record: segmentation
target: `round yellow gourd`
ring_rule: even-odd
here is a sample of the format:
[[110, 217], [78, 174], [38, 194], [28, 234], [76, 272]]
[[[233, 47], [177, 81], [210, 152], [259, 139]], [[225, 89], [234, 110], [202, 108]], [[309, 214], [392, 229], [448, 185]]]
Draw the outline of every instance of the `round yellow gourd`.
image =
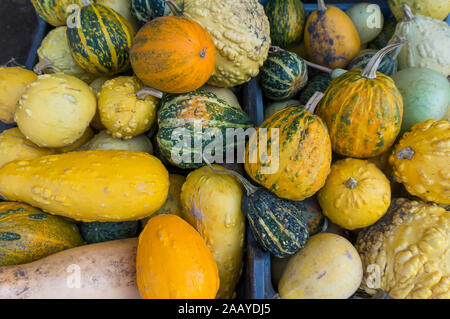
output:
[[206, 84], [199, 89], [214, 93], [218, 98], [223, 100], [233, 107], [238, 108], [240, 109], [241, 107], [238, 100], [236, 96], [231, 89], [227, 88], [223, 88], [217, 87], [207, 84]]
[[136, 136], [126, 140], [118, 139], [115, 138], [110, 135], [104, 130], [96, 135], [88, 142], [79, 148], [78, 150], [124, 150], [145, 152], [153, 155], [153, 147], [151, 142], [146, 135], [142, 135]]
[[94, 116], [96, 108], [96, 100], [91, 88], [84, 82], [76, 77], [60, 73], [48, 74], [38, 76], [38, 79], [28, 86], [19, 101], [15, 117], [18, 127], [26, 137], [41, 147], [47, 147], [58, 148], [70, 145], [82, 136]]
[[18, 159], [31, 159], [46, 155], [54, 154], [55, 150], [46, 148], [41, 148], [32, 142], [26, 139], [24, 135], [20, 131], [17, 127], [3, 131], [0, 135], [0, 168], [5, 164]]
[[101, 121], [108, 131], [113, 137], [127, 139], [141, 134], [147, 131], [155, 122], [160, 100], [154, 96], [148, 95], [143, 101], [137, 98], [136, 93], [144, 87], [137, 77], [133, 76], [121, 76], [105, 82], [98, 96], [98, 108]]
[[57, 153], [65, 153], [73, 151], [77, 149], [88, 142], [93, 138], [95, 134], [93, 130], [88, 126], [82, 136], [72, 144], [61, 148], [55, 149]]
[[318, 200], [324, 215], [328, 217], [332, 222], [346, 229], [351, 230], [366, 227], [374, 223], [385, 214], [390, 204], [391, 193], [389, 180], [386, 177], [376, 166], [376, 165], [365, 160], [348, 158], [332, 163], [331, 172], [328, 176], [324, 187], [318, 193]]
[[356, 250], [348, 240], [338, 235], [330, 233], [321, 233], [311, 236], [304, 248], [297, 252], [289, 261], [278, 285], [278, 291], [281, 298], [286, 299], [346, 299], [353, 295], [360, 285], [362, 278], [363, 272], [361, 260]]
[[14, 115], [17, 107], [17, 103], [25, 90], [27, 85], [36, 80], [37, 75], [33, 72], [20, 67], [0, 67], [0, 120], [6, 123], [14, 123]]
[[88, 83], [95, 79], [95, 75], [86, 72], [78, 66], [72, 57], [70, 50], [66, 32], [67, 32], [67, 26], [61, 26], [50, 31], [43, 40], [38, 50], [39, 63], [34, 67], [34, 71], [39, 74], [46, 73], [57, 73], [59, 72], [74, 76]]

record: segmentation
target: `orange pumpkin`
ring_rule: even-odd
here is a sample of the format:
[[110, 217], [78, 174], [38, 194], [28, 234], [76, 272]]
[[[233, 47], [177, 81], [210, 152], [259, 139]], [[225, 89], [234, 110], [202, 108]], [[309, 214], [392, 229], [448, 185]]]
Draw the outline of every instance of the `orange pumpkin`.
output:
[[202, 26], [193, 20], [187, 18], [170, 16], [157, 18], [149, 22], [140, 29], [136, 36], [131, 48], [130, 54], [132, 67], [138, 78], [148, 86], [169, 93], [186, 93], [200, 88], [210, 77], [215, 67], [216, 55], [216, 50], [211, 37]]
[[180, 217], [170, 214], [164, 214], [150, 219], [139, 237], [136, 261], [136, 269], [137, 283], [141, 297], [145, 299], [212, 299], [216, 296], [220, 282], [217, 265], [212, 254], [200, 234], [190, 225]]

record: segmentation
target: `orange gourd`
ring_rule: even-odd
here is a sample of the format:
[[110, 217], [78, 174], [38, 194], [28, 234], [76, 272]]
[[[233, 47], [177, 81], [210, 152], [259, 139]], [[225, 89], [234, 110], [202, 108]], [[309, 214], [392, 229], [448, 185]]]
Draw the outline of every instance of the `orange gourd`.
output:
[[157, 18], [147, 23], [137, 34], [131, 48], [130, 54], [132, 67], [138, 78], [148, 86], [169, 93], [186, 93], [200, 88], [210, 77], [214, 69], [216, 57], [216, 49], [210, 36], [202, 26], [193, 20], [187, 18], [170, 16]]
[[195, 229], [180, 217], [170, 214], [164, 214], [150, 219], [139, 237], [136, 261], [137, 277], [137, 283], [141, 297], [145, 299], [212, 299], [216, 296], [220, 282], [217, 265], [211, 252], [203, 239]]

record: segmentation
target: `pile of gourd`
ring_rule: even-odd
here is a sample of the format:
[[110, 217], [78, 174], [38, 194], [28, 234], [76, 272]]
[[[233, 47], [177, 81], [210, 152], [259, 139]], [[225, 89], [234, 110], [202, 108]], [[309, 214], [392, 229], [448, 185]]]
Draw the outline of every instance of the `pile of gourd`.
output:
[[[39, 62], [32, 72], [16, 65], [0, 67], [0, 121], [18, 125], [0, 133], [0, 194], [6, 201], [0, 203], [0, 298], [235, 298], [243, 266], [246, 221], [258, 244], [272, 255], [272, 277], [280, 298], [345, 298], [365, 294], [398, 298], [450, 298], [450, 125], [447, 110], [450, 103], [450, 28], [443, 20], [450, 10], [449, 1], [402, 0], [389, 2], [395, 18], [385, 20], [377, 4], [359, 3], [345, 12], [320, 0], [317, 9], [307, 17], [301, 0], [268, 0], [264, 7], [256, 0], [31, 0], [39, 16], [55, 28], [48, 33], [38, 50]], [[209, 148], [209, 129], [225, 133], [228, 128], [255, 128], [237, 97], [242, 85], [257, 76], [264, 95], [264, 122], [246, 143], [243, 168], [235, 163], [213, 164], [202, 155]], [[186, 157], [176, 137], [179, 128], [194, 140]], [[225, 139], [219, 148], [236, 150], [239, 141], [227, 145]], [[267, 166], [278, 167], [268, 174]]]

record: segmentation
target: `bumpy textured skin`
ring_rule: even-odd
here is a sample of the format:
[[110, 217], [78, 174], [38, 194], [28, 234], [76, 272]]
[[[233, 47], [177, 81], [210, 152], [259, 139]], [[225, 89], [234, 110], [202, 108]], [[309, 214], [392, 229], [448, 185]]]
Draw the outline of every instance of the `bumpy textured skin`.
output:
[[400, 130], [403, 113], [403, 102], [402, 97], [391, 78], [377, 71], [376, 79], [369, 79], [361, 76], [362, 69], [354, 69], [339, 76], [332, 81], [325, 92], [316, 112], [325, 122], [330, 134], [333, 151], [345, 156], [361, 158], [374, 157], [387, 150], [394, 142]]
[[[155, 18], [170, 15], [171, 11], [165, 0], [131, 0], [131, 11], [132, 15], [136, 17], [141, 22], [145, 23]], [[175, 4], [181, 8], [183, 8], [183, 0], [174, 0]]]
[[343, 237], [330, 233], [322, 233], [312, 236], [306, 244], [304, 248], [291, 257], [281, 277], [278, 287], [278, 291], [282, 299], [347, 299], [359, 288], [363, 274], [362, 263], [357, 251], [349, 241]]
[[264, 9], [270, 24], [270, 36], [272, 44], [278, 46], [285, 48], [286, 47], [299, 42], [303, 39], [303, 35], [306, 18], [306, 13], [302, 2], [297, 0], [272, 0], [267, 3]]
[[0, 266], [15, 265], [27, 263], [37, 260], [65, 249], [76, 247], [85, 244], [76, 225], [62, 218], [44, 213], [40, 210], [23, 203], [11, 202], [0, 202]]
[[123, 239], [136, 237], [138, 235], [139, 227], [139, 221], [112, 222], [98, 222], [82, 222], [79, 227], [80, 228], [80, 232], [84, 240], [89, 244], [94, 243]]
[[132, 27], [124, 17], [112, 9], [98, 4], [92, 4], [82, 8], [78, 13], [75, 18], [80, 23], [80, 27], [67, 29], [67, 36], [71, 53], [73, 58], [80, 67], [87, 72], [97, 75], [111, 75], [126, 71], [130, 68], [129, 52], [135, 33]]
[[[163, 97], [158, 115], [158, 128], [157, 139], [159, 150], [164, 158], [172, 164], [181, 168], [198, 168], [204, 165], [202, 157], [194, 146], [194, 141], [201, 138], [195, 136], [197, 131], [202, 131], [204, 138], [201, 140], [203, 152], [207, 145], [212, 141], [204, 134], [208, 132], [212, 134], [210, 130], [218, 129], [222, 134], [224, 146], [223, 151], [224, 159], [226, 154], [226, 128], [234, 129], [241, 128], [244, 130], [254, 126], [245, 111], [228, 105], [225, 101], [220, 99], [213, 93], [201, 90], [197, 90], [184, 94], [168, 94]], [[178, 134], [173, 140], [172, 132], [177, 129], [186, 129], [191, 141], [191, 147], [185, 147], [185, 152], [187, 155], [187, 160], [180, 161], [172, 159], [172, 154], [182, 154], [182, 146], [178, 140]], [[190, 163], [187, 162], [190, 154]]]
[[396, 28], [397, 22], [396, 18], [391, 17], [393, 18], [386, 19], [384, 22], [383, 28], [379, 35], [371, 42], [369, 43], [368, 47], [371, 49], [376, 49], [378, 50], [384, 48], [388, 43], [394, 34]]
[[139, 24], [136, 18], [132, 15], [131, 8], [130, 0], [95, 0], [95, 3], [103, 5], [110, 8], [114, 10], [123, 16], [130, 24], [133, 28], [136, 32], [139, 28]]
[[60, 26], [66, 25], [67, 21], [67, 17], [73, 12], [68, 11], [68, 7], [72, 4], [77, 5], [80, 9], [84, 5], [82, 0], [30, 0], [40, 18], [55, 27]]
[[260, 71], [259, 78], [262, 90], [265, 96], [273, 100], [278, 100], [289, 99], [298, 93], [300, 89], [304, 87], [308, 80], [307, 66], [303, 59], [296, 54], [285, 50], [280, 50], [269, 55]]
[[270, 117], [278, 111], [287, 107], [295, 106], [298, 107], [302, 107], [301, 103], [297, 100], [291, 99], [287, 99], [289, 100], [286, 100], [275, 102], [269, 104], [264, 107], [264, 119], [268, 119]]
[[[268, 131], [259, 131], [257, 141], [255, 133], [246, 147], [246, 154], [245, 169], [248, 175], [256, 182], [268, 189], [279, 197], [299, 201], [312, 196], [325, 184], [325, 180], [330, 171], [331, 159], [331, 148], [330, 137], [325, 123], [317, 116], [310, 113], [299, 107], [288, 107], [277, 112], [261, 124], [259, 128], [264, 128]], [[264, 154], [272, 154], [272, 149], [276, 150], [277, 145], [274, 141], [276, 136], [272, 137], [272, 128], [279, 129], [279, 161], [278, 169], [272, 174], [264, 173], [263, 168], [273, 166], [266, 157], [260, 158], [257, 146], [267, 139], [267, 150]], [[315, 162], [310, 162], [312, 157]]]
[[217, 265], [212, 254], [201, 235], [190, 225], [180, 217], [170, 214], [165, 214], [150, 219], [139, 237], [139, 241], [136, 262], [137, 283], [141, 297], [145, 299], [214, 299], [218, 290], [220, 282]]
[[[28, 264], [16, 266], [0, 267], [0, 299], [27, 299], [138, 299], [139, 295], [136, 283], [136, 260], [137, 238], [112, 241], [68, 249]], [[80, 288], [77, 287], [76, 270], [80, 270]]]
[[96, 108], [96, 99], [90, 87], [84, 82], [76, 77], [60, 73], [40, 75], [37, 80], [28, 85], [24, 93], [19, 100], [17, 109], [15, 115], [15, 120], [22, 133], [30, 140], [41, 147], [52, 147], [57, 148], [67, 146], [72, 144], [83, 135], [86, 129], [94, 116]]
[[[324, 215], [328, 217], [332, 222], [348, 230], [352, 230], [369, 226], [373, 224], [384, 215], [389, 207], [391, 199], [391, 192], [389, 180], [386, 177], [376, 166], [368, 161], [350, 158], [347, 158], [333, 163], [325, 185], [318, 193], [318, 199]], [[346, 184], [350, 177], [354, 179], [356, 184], [354, 189], [349, 188]]]
[[57, 73], [59, 72], [74, 76], [88, 83], [95, 79], [95, 75], [89, 73], [80, 68], [71, 55], [69, 45], [67, 38], [67, 26], [60, 26], [50, 31], [43, 40], [37, 52], [40, 62], [45, 60], [51, 63], [51, 65], [41, 71], [45, 73]]
[[450, 212], [440, 207], [419, 201], [412, 201], [402, 198], [394, 199], [387, 214], [375, 224], [359, 233], [356, 246], [363, 262], [364, 276], [361, 288], [370, 294], [376, 294], [379, 289], [389, 293], [392, 298], [399, 299], [450, 299], [450, 244]]
[[403, 4], [407, 4], [411, 9], [414, 14], [419, 14], [441, 20], [445, 19], [450, 11], [450, 5], [449, 1], [445, 0], [388, 0], [389, 5], [391, 10], [398, 21], [402, 21], [404, 14], [402, 7]]
[[360, 41], [358, 33], [351, 19], [341, 10], [336, 7], [329, 5], [325, 11], [314, 10], [309, 16], [306, 23], [304, 35], [304, 40], [307, 53], [310, 61], [332, 69], [339, 68], [345, 68], [348, 64], [358, 53], [360, 49]]
[[0, 167], [9, 162], [19, 159], [31, 159], [47, 155], [53, 154], [56, 152], [52, 149], [44, 148], [40, 148], [35, 144], [28, 140], [24, 136], [17, 127], [3, 131], [0, 135]]
[[321, 231], [324, 223], [324, 217], [321, 209], [317, 200], [315, 196], [314, 196], [301, 201], [291, 201], [297, 208], [299, 215], [303, 216], [308, 225], [308, 231], [310, 236], [315, 234]]
[[[205, 166], [190, 173], [182, 187], [181, 194], [182, 217], [192, 225], [200, 234], [213, 254], [219, 271], [220, 285], [216, 298], [236, 298], [235, 290], [243, 269], [245, 226], [246, 220], [241, 208], [243, 189], [239, 181], [233, 175], [213, 173], [209, 167]], [[217, 165], [213, 165], [217, 169], [224, 169]]]
[[73, 151], [79, 148], [83, 145], [87, 143], [93, 138], [95, 134], [93, 130], [88, 126], [82, 136], [72, 144], [65, 147], [54, 149], [57, 153], [65, 153]]
[[130, 51], [131, 65], [138, 78], [149, 87], [168, 93], [186, 93], [200, 88], [210, 77], [214, 69], [216, 58], [216, 50], [211, 37], [201, 25], [195, 21], [182, 17], [175, 17], [171, 16], [157, 18], [147, 23], [137, 34]]
[[[450, 204], [450, 173], [449, 169], [450, 165], [450, 147], [449, 143], [450, 137], [450, 123], [443, 120], [439, 121], [431, 120], [413, 125], [410, 132], [405, 133], [395, 147], [394, 151], [390, 157], [389, 161], [393, 168], [395, 176], [402, 182], [409, 193], [420, 198], [425, 201], [430, 201], [441, 204]], [[401, 156], [401, 151], [410, 148], [414, 153], [410, 159]]]
[[408, 42], [404, 44], [398, 56], [398, 66], [400, 70], [412, 67], [423, 67], [433, 69], [447, 77], [450, 75], [450, 27], [446, 22], [417, 14], [412, 20], [408, 21], [405, 17], [403, 21], [398, 23], [393, 37], [391, 38], [390, 43], [394, 42], [397, 35], [408, 39]]
[[391, 76], [402, 95], [404, 103], [404, 115], [402, 121], [402, 125], [401, 132], [409, 131], [414, 124], [425, 121], [429, 119], [442, 120], [450, 103], [450, 84], [446, 77], [434, 70], [427, 68], [417, 68], [415, 67], [402, 70]]
[[358, 32], [360, 39], [362, 45], [367, 43], [375, 39], [379, 34], [382, 30], [384, 22], [384, 17], [379, 6], [377, 4], [373, 4], [364, 2], [362, 3], [357, 3], [344, 12], [349, 16]]
[[159, 106], [160, 100], [153, 96], [149, 95], [143, 100], [137, 99], [136, 92], [145, 87], [135, 76], [121, 76], [105, 82], [98, 96], [98, 109], [101, 121], [111, 135], [115, 138], [129, 139], [135, 136], [142, 134], [148, 130], [156, 121], [157, 110]]
[[37, 75], [33, 72], [20, 67], [0, 67], [0, 121], [7, 123], [13, 123], [18, 101], [24, 92], [28, 84], [29, 84], [37, 79]]
[[221, 88], [217, 87], [207, 84], [205, 84], [199, 89], [204, 90], [211, 92], [217, 95], [217, 97], [225, 101], [231, 106], [241, 109], [241, 107], [238, 100], [236, 96], [231, 89], [227, 88]]
[[140, 135], [126, 140], [114, 138], [104, 130], [100, 132], [96, 135], [89, 141], [78, 149], [76, 149], [80, 151], [85, 150], [119, 150], [138, 151], [153, 154], [153, 147], [151, 142], [148, 137], [144, 135]]
[[328, 86], [331, 82], [331, 76], [327, 73], [322, 72], [315, 75], [310, 78], [307, 84], [302, 90], [299, 95], [299, 100], [302, 105], [305, 105], [314, 94], [314, 93], [318, 91], [321, 92], [325, 92]]
[[142, 152], [120, 151], [98, 151], [73, 152], [46, 156], [30, 160], [20, 160], [4, 165], [0, 170], [0, 195], [9, 200], [22, 201], [51, 213], [83, 221], [123, 221], [140, 219], [152, 214], [162, 206], [167, 197], [169, 185], [168, 172], [157, 157]]
[[224, 0], [220, 1], [210, 0], [185, 0], [183, 15], [200, 23], [212, 37], [216, 48], [216, 65], [208, 84], [220, 87], [229, 87], [239, 85], [249, 81], [251, 77], [255, 77], [267, 57], [269, 48], [271, 43], [269, 22], [262, 5], [256, 0]]
[[[372, 57], [376, 54], [378, 50], [367, 49], [361, 51], [349, 64], [347, 68], [350, 70], [357, 69], [357, 68], [364, 69]], [[397, 60], [395, 57], [394, 59], [388, 54], [383, 57], [377, 69], [377, 71], [386, 75], [391, 76], [397, 72], [398, 66]]]
[[244, 211], [249, 222], [250, 228], [257, 242], [266, 250], [276, 257], [282, 257], [289, 256], [294, 254], [305, 245], [309, 238], [309, 227], [305, 217], [299, 213], [299, 210], [293, 202], [279, 198], [263, 188], [259, 188], [257, 191], [249, 195], [244, 195], [242, 202], [242, 210]]

